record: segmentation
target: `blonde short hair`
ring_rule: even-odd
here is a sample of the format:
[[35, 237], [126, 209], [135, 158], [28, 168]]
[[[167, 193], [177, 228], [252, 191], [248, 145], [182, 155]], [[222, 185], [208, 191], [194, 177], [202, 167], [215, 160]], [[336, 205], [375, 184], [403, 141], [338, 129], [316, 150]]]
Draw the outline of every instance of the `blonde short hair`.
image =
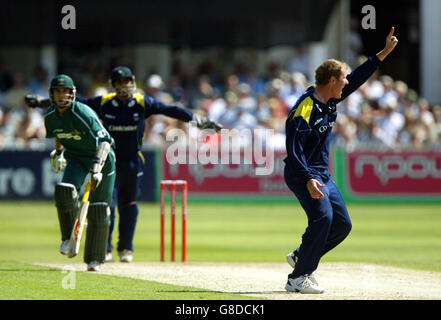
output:
[[346, 63], [333, 59], [329, 59], [325, 61], [316, 69], [315, 73], [315, 77], [316, 85], [325, 85], [329, 83], [331, 77], [333, 76], [337, 79], [342, 75], [343, 69], [347, 69], [347, 67]]

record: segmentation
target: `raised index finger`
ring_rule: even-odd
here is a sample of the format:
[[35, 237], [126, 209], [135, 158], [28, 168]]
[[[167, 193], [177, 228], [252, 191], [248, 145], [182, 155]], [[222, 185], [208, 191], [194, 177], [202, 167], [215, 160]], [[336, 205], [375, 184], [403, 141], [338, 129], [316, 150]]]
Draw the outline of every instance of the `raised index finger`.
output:
[[394, 28], [392, 25], [390, 33], [388, 34], [388, 38], [392, 37], [394, 33]]

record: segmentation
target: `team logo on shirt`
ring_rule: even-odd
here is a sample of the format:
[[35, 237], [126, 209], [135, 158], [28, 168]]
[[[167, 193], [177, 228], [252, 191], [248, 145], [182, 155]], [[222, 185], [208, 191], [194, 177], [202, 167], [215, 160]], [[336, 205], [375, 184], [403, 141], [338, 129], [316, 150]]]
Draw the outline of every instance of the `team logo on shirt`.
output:
[[103, 130], [101, 130], [97, 132], [98, 137], [103, 138], [106, 136], [106, 132]]
[[81, 134], [79, 131], [75, 130], [71, 132], [66, 133], [64, 132], [55, 132], [56, 130], [53, 131], [58, 139], [70, 139], [77, 140], [77, 141], [82, 139]]
[[336, 122], [330, 122], [326, 125], [322, 125], [324, 126], [319, 127], [318, 131], [321, 133], [325, 132], [328, 129], [333, 127], [335, 123]]
[[118, 125], [110, 125], [109, 127], [109, 131], [114, 132], [116, 131], [121, 132], [137, 131], [138, 127], [137, 125], [130, 125], [126, 126]]

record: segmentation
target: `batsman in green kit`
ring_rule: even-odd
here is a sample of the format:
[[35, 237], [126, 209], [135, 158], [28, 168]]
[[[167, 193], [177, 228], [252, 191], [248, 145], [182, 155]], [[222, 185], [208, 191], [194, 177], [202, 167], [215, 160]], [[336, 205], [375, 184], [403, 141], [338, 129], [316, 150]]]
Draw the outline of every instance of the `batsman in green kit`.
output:
[[115, 168], [114, 141], [99, 120], [95, 112], [85, 104], [75, 101], [76, 88], [71, 78], [66, 75], [57, 75], [51, 82], [49, 92], [51, 106], [47, 109], [44, 120], [47, 138], [55, 138], [56, 149], [51, 152], [51, 165], [55, 172], [64, 171], [62, 181], [55, 186], [54, 198], [60, 225], [62, 242], [60, 248], [60, 253], [71, 257], [76, 256], [69, 241], [74, 224], [80, 213], [80, 202], [78, 196], [79, 191], [83, 184], [90, 183], [91, 191], [89, 200], [90, 204], [87, 213], [87, 226], [85, 243], [84, 262], [88, 264], [88, 271], [100, 271], [100, 264], [104, 262], [110, 221], [110, 213], [109, 206], [112, 200], [112, 196], [115, 180]]

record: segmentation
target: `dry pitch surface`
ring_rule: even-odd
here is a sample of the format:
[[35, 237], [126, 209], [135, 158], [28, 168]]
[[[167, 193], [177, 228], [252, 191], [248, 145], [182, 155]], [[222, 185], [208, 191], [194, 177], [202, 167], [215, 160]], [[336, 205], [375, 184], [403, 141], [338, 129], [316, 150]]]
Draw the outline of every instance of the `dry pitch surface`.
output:
[[[147, 280], [224, 292], [233, 293], [260, 298], [283, 300], [408, 300], [441, 300], [441, 272], [420, 271], [375, 265], [352, 263], [321, 263], [316, 273], [321, 285], [325, 289], [325, 293], [320, 295], [308, 295], [297, 293], [287, 293], [284, 288], [288, 274], [292, 269], [285, 263], [174, 263], [166, 262], [146, 263], [136, 262], [128, 264], [115, 262], [102, 265], [101, 274], [126, 277]], [[71, 263], [67, 264], [53, 263], [38, 263], [42, 265], [59, 268], [70, 268], [77, 271], [85, 271], [86, 267], [85, 263]]]

